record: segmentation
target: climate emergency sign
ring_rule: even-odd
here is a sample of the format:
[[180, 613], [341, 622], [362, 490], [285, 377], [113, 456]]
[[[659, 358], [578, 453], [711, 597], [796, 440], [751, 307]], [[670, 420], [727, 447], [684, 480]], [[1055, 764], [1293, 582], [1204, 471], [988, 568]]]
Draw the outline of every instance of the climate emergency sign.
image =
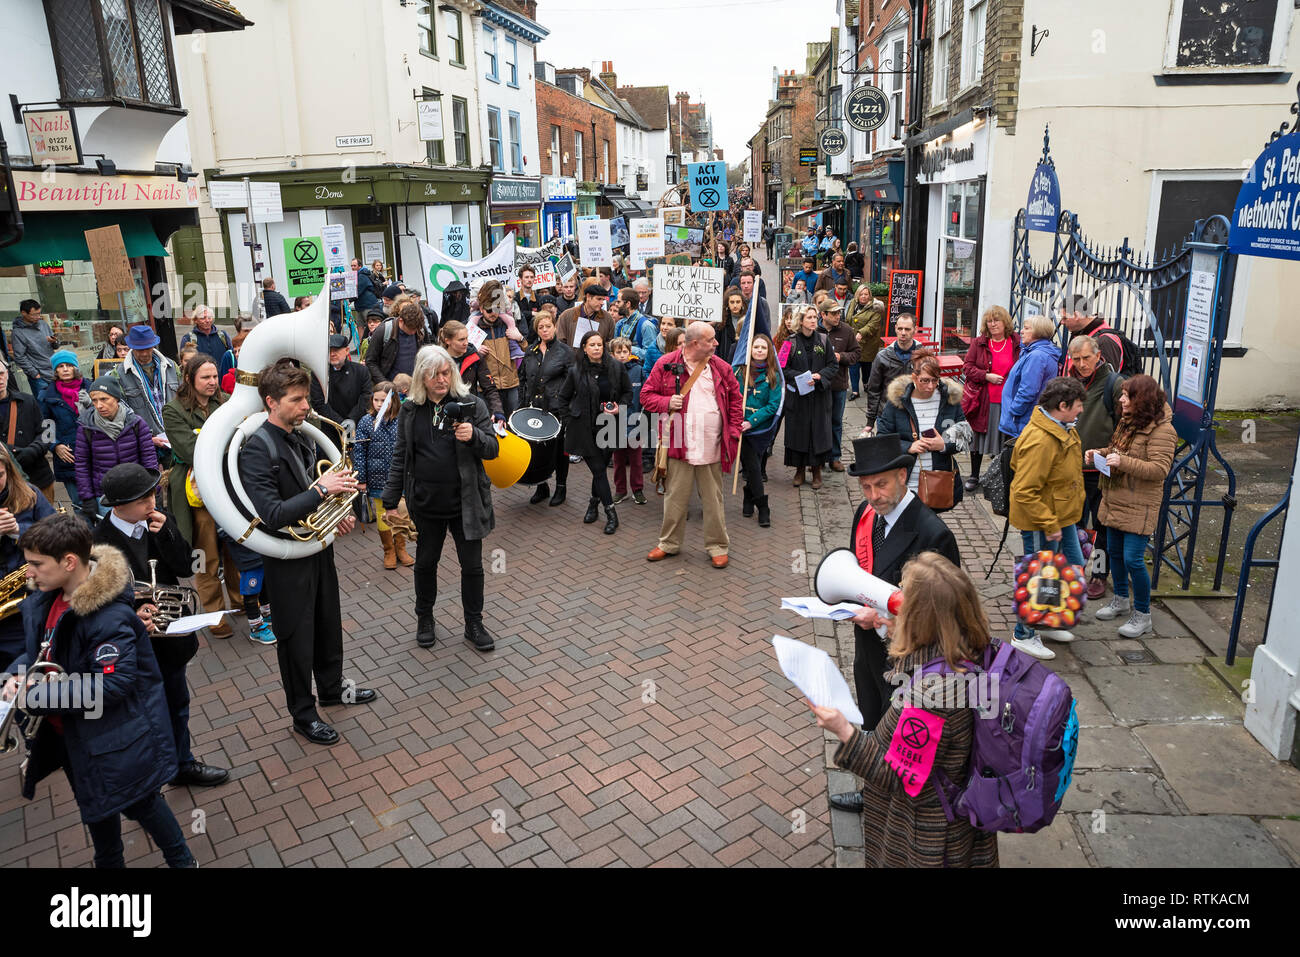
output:
[[723, 318], [724, 269], [718, 268], [656, 263], [653, 268], [653, 303], [655, 316], [673, 316], [680, 326], [689, 321], [721, 322]]

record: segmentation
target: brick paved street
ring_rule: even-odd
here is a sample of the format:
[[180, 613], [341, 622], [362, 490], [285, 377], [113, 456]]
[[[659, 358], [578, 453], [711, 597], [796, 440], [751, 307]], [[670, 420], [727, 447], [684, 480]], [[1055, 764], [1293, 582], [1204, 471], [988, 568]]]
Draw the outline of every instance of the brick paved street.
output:
[[[727, 505], [734, 561], [722, 572], [708, 565], [696, 505], [682, 556], [651, 566], [643, 555], [656, 544], [661, 508], [651, 488], [647, 506], [620, 505], [621, 529], [612, 537], [580, 522], [586, 503], [585, 468], [576, 466], [566, 505], [528, 507], [529, 488], [496, 493], [497, 528], [487, 541], [487, 623], [497, 637], [497, 651], [483, 656], [462, 641], [455, 550], [447, 544], [440, 573], [439, 633], [455, 636], [426, 652], [415, 647], [411, 571], [383, 572], [376, 534], [351, 534], [338, 546], [347, 675], [379, 690], [382, 699], [370, 707], [322, 709], [345, 739], [333, 749], [309, 745], [290, 731], [274, 653], [242, 638], [203, 646], [191, 665], [193, 750], [205, 761], [232, 768], [232, 781], [215, 789], [168, 788], [165, 795], [184, 826], [203, 811], [205, 831], [190, 840], [203, 866], [540, 865], [824, 865], [832, 860], [821, 733], [777, 667], [770, 643], [781, 595], [807, 593], [789, 569], [802, 535], [789, 481], [775, 483], [773, 528], [741, 521], [738, 496]], [[0, 778], [0, 865], [87, 866], [93, 855], [65, 779], [56, 775], [25, 803], [12, 770]], [[127, 858], [162, 864], [136, 824], [126, 822]], [[798, 619], [780, 624], [786, 634], [809, 636], [812, 629]]]

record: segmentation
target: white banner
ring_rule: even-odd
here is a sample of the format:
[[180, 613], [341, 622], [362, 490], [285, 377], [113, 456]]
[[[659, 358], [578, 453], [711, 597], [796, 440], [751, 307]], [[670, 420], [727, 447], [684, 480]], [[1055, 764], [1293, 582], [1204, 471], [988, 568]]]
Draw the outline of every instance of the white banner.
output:
[[761, 211], [746, 209], [744, 213], [743, 242], [753, 244], [758, 243], [761, 239], [762, 232]]
[[594, 216], [577, 218], [577, 230], [581, 265], [588, 267], [613, 266], [610, 222]]
[[663, 220], [659, 217], [630, 220], [629, 224], [630, 232], [630, 251], [631, 269], [636, 270], [645, 270], [647, 258], [662, 257], [664, 254]]
[[670, 315], [679, 320], [718, 322], [723, 321], [723, 287], [725, 274], [723, 269], [658, 263], [653, 270], [653, 310], [656, 316]]
[[495, 279], [512, 288], [514, 283], [515, 235], [512, 231], [486, 256], [473, 263], [451, 258], [417, 237], [417, 245], [421, 262], [422, 283], [428, 304], [441, 316], [443, 291], [454, 279], [464, 283], [472, 296], [486, 280]]

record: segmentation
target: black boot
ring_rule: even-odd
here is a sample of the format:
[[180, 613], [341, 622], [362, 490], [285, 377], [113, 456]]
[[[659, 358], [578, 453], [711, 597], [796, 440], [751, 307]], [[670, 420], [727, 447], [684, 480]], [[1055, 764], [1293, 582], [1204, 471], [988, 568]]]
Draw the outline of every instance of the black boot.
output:
[[591, 496], [587, 510], [582, 521], [586, 524], [594, 523], [597, 519], [599, 510], [599, 499]]
[[549, 502], [549, 506], [554, 507], [563, 504], [566, 498], [566, 486], [561, 483], [557, 483], [556, 489]]
[[742, 516], [748, 518], [753, 516], [754, 512], [755, 501], [748, 487], [746, 487], [743, 492]]
[[436, 637], [434, 621], [432, 613], [417, 613], [417, 629], [416, 640], [419, 647], [424, 648], [431, 648], [436, 642]]
[[612, 505], [604, 509], [607, 520], [604, 529], [605, 534], [613, 534], [618, 527], [619, 523], [615, 509]]
[[529, 504], [535, 505], [540, 503], [550, 496], [550, 491], [547, 482], [539, 484], [530, 499]]
[[759, 526], [765, 528], [770, 526], [770, 521], [769, 500], [767, 494], [754, 500], [758, 511], [758, 522]]
[[493, 636], [487, 631], [482, 622], [466, 622], [464, 639], [473, 645], [478, 651], [485, 652], [493, 650], [495, 646]]

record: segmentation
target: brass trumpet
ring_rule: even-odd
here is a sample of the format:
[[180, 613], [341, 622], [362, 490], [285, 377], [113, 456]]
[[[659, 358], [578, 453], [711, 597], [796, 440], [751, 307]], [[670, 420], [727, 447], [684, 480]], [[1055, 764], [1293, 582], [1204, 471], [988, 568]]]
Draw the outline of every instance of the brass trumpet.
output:
[[18, 611], [22, 601], [27, 597], [27, 564], [26, 562], [0, 580], [0, 621]]

